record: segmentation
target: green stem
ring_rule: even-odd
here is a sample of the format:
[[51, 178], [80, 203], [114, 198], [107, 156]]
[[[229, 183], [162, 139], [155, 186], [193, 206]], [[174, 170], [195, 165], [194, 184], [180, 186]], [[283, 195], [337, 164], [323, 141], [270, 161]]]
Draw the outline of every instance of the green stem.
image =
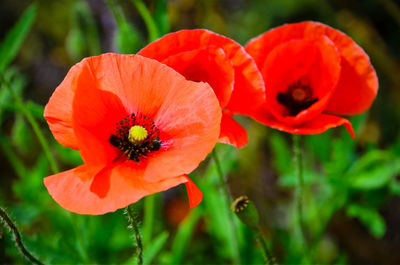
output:
[[295, 201], [297, 213], [297, 219], [300, 232], [301, 240], [301, 242], [305, 247], [307, 243], [306, 238], [305, 228], [303, 216], [303, 196], [304, 184], [303, 173], [302, 154], [300, 144], [300, 136], [294, 133], [293, 138], [294, 154], [296, 170], [296, 174], [298, 179], [298, 182], [296, 196]]
[[229, 203], [233, 201], [232, 197], [227, 186], [223, 171], [216, 151], [216, 148], [214, 148], [212, 152], [212, 157], [216, 165], [217, 173], [217, 174], [219, 178], [221, 188], [225, 194], [226, 198], [228, 199]]
[[12, 221], [5, 211], [1, 208], [0, 209], [0, 216], [1, 218], [10, 229], [13, 232], [16, 244], [21, 253], [31, 262], [35, 264], [42, 265], [43, 263], [41, 262], [32, 255], [25, 247], [21, 239], [21, 237], [19, 232], [16, 226]]
[[132, 0], [133, 3], [136, 7], [143, 19], [146, 25], [149, 35], [149, 42], [151, 42], [159, 38], [159, 32], [155, 22], [153, 19], [151, 14], [142, 0]]
[[9, 84], [4, 78], [5, 77], [1, 76], [1, 83], [6, 86], [6, 87], [13, 98], [30, 124], [40, 143], [42, 147], [49, 162], [51, 170], [55, 174], [59, 172], [59, 169], [55, 160], [51, 153], [49, 146], [41, 130], [40, 129], [38, 124], [35, 119], [29, 111], [21, 98], [16, 94], [14, 92], [11, 88]]
[[[230, 204], [231, 204], [233, 200], [225, 181], [224, 174], [216, 151], [216, 147], [213, 148], [212, 155], [213, 159], [216, 165], [216, 167], [220, 183], [220, 190], [224, 190], [222, 192], [226, 199], [228, 205], [227, 206], [230, 210]], [[234, 239], [232, 244], [236, 250], [235, 252], [234, 250], [234, 257], [235, 264], [240, 264], [240, 258], [238, 248], [237, 237], [236, 233], [232, 233], [233, 239]], [[228, 225], [232, 228], [230, 231], [234, 231], [235, 227], [235, 225], [233, 221], [233, 212], [229, 210], [230, 214], [229, 223]]]
[[154, 223], [155, 217], [154, 219], [155, 213], [155, 205], [157, 193], [152, 195], [148, 196], [144, 199], [144, 216], [143, 237], [143, 242], [146, 247], [150, 244], [152, 236]]
[[261, 231], [260, 227], [254, 228], [254, 230], [256, 234], [256, 236], [263, 250], [263, 251], [265, 258], [266, 264], [271, 265], [276, 265], [275, 259], [272, 255], [268, 248], [264, 238], [261, 232]]
[[134, 232], [137, 244], [138, 256], [138, 264], [141, 265], [143, 264], [143, 247], [141, 238], [135, 215], [134, 212], [133, 205], [128, 205], [130, 206], [126, 207], [126, 211], [128, 216], [129, 223], [132, 228]]

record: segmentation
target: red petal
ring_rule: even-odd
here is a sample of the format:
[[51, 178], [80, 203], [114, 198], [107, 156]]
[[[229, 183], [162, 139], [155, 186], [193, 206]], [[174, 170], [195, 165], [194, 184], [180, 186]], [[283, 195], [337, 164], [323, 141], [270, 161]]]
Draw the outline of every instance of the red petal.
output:
[[189, 200], [189, 204], [191, 209], [197, 206], [201, 202], [203, 197], [203, 193], [201, 191], [190, 178], [186, 175], [183, 176], [186, 178], [185, 186], [186, 185]]
[[[142, 179], [138, 171], [133, 169], [128, 166], [122, 164], [118, 164], [111, 170], [109, 175], [110, 183], [109, 189], [104, 196], [100, 196], [90, 190], [91, 184], [90, 176], [94, 173], [94, 169], [84, 165], [46, 178], [44, 179], [44, 183], [50, 194], [57, 203], [67, 210], [81, 214], [89, 214], [96, 215], [114, 211], [127, 206], [137, 201], [143, 197], [151, 194], [165, 190], [188, 181], [185, 177], [178, 177], [165, 179], [159, 182], [147, 182]], [[135, 173], [133, 176], [131, 173]]]
[[160, 151], [152, 153], [146, 161], [147, 168], [144, 174], [145, 179], [156, 182], [166, 178], [189, 173], [194, 170], [213, 148], [218, 138], [220, 131], [221, 110], [217, 99], [209, 84], [190, 82], [170, 68], [156, 61], [139, 56], [107, 54], [101, 56], [89, 58], [80, 79], [74, 102], [74, 126], [81, 148], [82, 156], [85, 162], [91, 164], [109, 164], [116, 158], [119, 151], [108, 142], [110, 135], [115, 132], [115, 124], [132, 112], [141, 113], [152, 118], [161, 133], [160, 137], [163, 142], [163, 147]]
[[[278, 46], [270, 52], [262, 69], [263, 76], [266, 81], [266, 89], [267, 103], [270, 108], [271, 113], [278, 119], [284, 123], [295, 125], [312, 119], [321, 113], [326, 107], [339, 79], [340, 69], [340, 56], [332, 42], [326, 37], [321, 37], [313, 40], [299, 40], [287, 42]], [[314, 97], [318, 98], [318, 101], [295, 116], [288, 116], [286, 107], [280, 104], [277, 99], [279, 93], [285, 93], [290, 85], [302, 79], [306, 79], [306, 85], [310, 85]]]
[[118, 154], [118, 150], [109, 143], [109, 138], [111, 134], [115, 133], [117, 123], [128, 115], [119, 98], [114, 94], [110, 92], [101, 90], [97, 88], [97, 81], [92, 74], [92, 70], [87, 63], [85, 64], [79, 77], [75, 94], [73, 105], [73, 126], [78, 143], [82, 158], [84, 162], [93, 165], [103, 165], [111, 162], [117, 158]]
[[275, 129], [276, 129], [290, 133], [299, 134], [306, 134], [304, 135], [313, 134], [318, 134], [323, 132], [331, 128], [343, 125], [345, 126], [352, 138], [355, 138], [355, 134], [351, 124], [347, 119], [340, 117], [332, 115], [324, 114], [319, 115], [313, 119], [306, 122], [300, 125], [295, 126], [283, 123], [275, 118], [264, 106], [255, 116], [255, 119], [264, 124]]
[[54, 136], [59, 143], [63, 145], [74, 149], [78, 149], [78, 144], [72, 126], [72, 104], [75, 93], [76, 84], [82, 69], [84, 63], [78, 63], [72, 67], [63, 81], [56, 89], [44, 109], [44, 116]]
[[232, 64], [226, 57], [222, 49], [216, 49], [211, 48], [207, 49], [199, 49], [187, 52], [180, 53], [173, 55], [161, 62], [169, 66], [184, 76], [187, 80], [207, 82], [213, 89], [220, 103], [221, 108], [225, 107], [228, 103], [232, 94], [234, 79], [234, 70]]
[[224, 113], [223, 112], [221, 123], [221, 130], [219, 142], [223, 143], [230, 144], [238, 148], [240, 148], [244, 146], [248, 143], [248, 138], [246, 130], [238, 123], [234, 120], [230, 114]]
[[259, 67], [262, 67], [265, 60], [269, 53], [277, 46], [283, 43], [291, 40], [310, 39], [324, 35], [331, 39], [334, 43], [341, 55], [341, 65], [342, 69], [340, 79], [337, 87], [326, 109], [326, 111], [338, 114], [352, 115], [361, 113], [368, 109], [376, 96], [378, 88], [378, 82], [375, 70], [371, 64], [368, 55], [349, 37], [343, 33], [328, 26], [320, 23], [307, 21], [299, 23], [289, 24], [275, 28], [251, 40], [246, 46], [246, 51], [252, 56]]
[[173, 33], [168, 34], [157, 40], [151, 43], [141, 50], [139, 54], [159, 61], [163, 61], [169, 57], [180, 53], [192, 51], [199, 49], [212, 49], [221, 48], [224, 52], [226, 56], [231, 62], [235, 71], [235, 79], [234, 88], [230, 102], [227, 108], [234, 112], [245, 114], [249, 114], [258, 106], [262, 103], [265, 97], [264, 92], [264, 84], [261, 76], [253, 60], [245, 51], [242, 46], [230, 39], [207, 30], [199, 29], [194, 30], [183, 30]]

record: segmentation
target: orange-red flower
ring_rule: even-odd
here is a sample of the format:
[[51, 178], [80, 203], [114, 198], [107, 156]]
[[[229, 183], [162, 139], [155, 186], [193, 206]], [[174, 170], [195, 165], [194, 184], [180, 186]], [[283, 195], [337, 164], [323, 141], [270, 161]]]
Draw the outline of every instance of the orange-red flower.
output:
[[247, 54], [242, 46], [230, 39], [207, 30], [199, 29], [194, 30], [182, 30], [174, 33], [168, 34], [150, 44], [141, 50], [138, 54], [155, 59], [171, 67], [186, 77], [188, 80], [208, 82], [213, 89], [223, 110], [221, 125], [220, 142], [228, 143], [238, 147], [244, 146], [248, 141], [246, 131], [231, 116], [236, 113], [251, 116], [264, 100], [264, 86], [262, 78], [252, 58]]
[[343, 33], [323, 24], [315, 22], [300, 22], [302, 23], [289, 24], [275, 28], [251, 40], [246, 47], [246, 51], [253, 57], [263, 76], [266, 87], [266, 103], [259, 111], [255, 118], [268, 126], [291, 133], [302, 134], [313, 134], [320, 133], [330, 128], [344, 124], [350, 134], [354, 137], [354, 133], [350, 122], [346, 119], [335, 115], [353, 115], [361, 113], [367, 110], [376, 96], [378, 88], [378, 80], [374, 69], [371, 64], [367, 55], [353, 40]]
[[186, 175], [196, 168], [199, 164], [213, 148], [218, 139], [220, 129], [221, 113], [217, 98], [208, 84], [188, 81], [172, 69], [154, 60], [135, 55], [104, 54], [100, 56], [88, 58], [73, 66], [62, 83], [58, 86], [45, 108], [44, 115], [55, 138], [63, 145], [80, 151], [84, 164], [73, 169], [45, 178], [44, 182], [50, 194], [60, 205], [68, 210], [83, 214], [101, 214], [119, 209], [137, 201], [147, 195], [165, 190], [182, 183], [186, 183], [192, 208], [202, 200], [202, 193]]

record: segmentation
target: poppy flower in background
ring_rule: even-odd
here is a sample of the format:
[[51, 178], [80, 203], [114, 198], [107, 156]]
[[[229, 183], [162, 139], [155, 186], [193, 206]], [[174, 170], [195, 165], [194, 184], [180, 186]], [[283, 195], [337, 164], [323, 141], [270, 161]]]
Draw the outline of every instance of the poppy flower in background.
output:
[[191, 207], [196, 206], [202, 199], [202, 193], [186, 175], [196, 168], [212, 149], [217, 141], [220, 131], [221, 111], [217, 98], [208, 84], [188, 81], [174, 70], [154, 60], [136, 55], [103, 54], [99, 56], [87, 58], [71, 68], [63, 82], [56, 89], [45, 108], [44, 115], [56, 140], [63, 145], [80, 151], [84, 164], [73, 169], [45, 178], [44, 183], [53, 199], [67, 210], [82, 214], [101, 214], [117, 210], [137, 201], [147, 195], [162, 191], [182, 183], [186, 183]]
[[301, 22], [277, 27], [253, 39], [246, 45], [245, 49], [254, 59], [261, 72], [265, 82], [266, 102], [256, 115], [257, 120], [273, 128], [295, 134], [316, 134], [340, 125], [345, 125], [351, 136], [355, 137], [351, 124], [348, 120], [336, 115], [354, 115], [362, 113], [368, 109], [376, 96], [378, 88], [378, 82], [375, 70], [371, 64], [368, 56], [351, 38], [341, 32], [323, 24], [315, 22]]
[[207, 30], [199, 29], [193, 30], [183, 30], [173, 33], [168, 34], [150, 44], [137, 53], [143, 56], [155, 59], [171, 67], [184, 76], [189, 80], [208, 82], [213, 89], [218, 99], [223, 112], [221, 124], [220, 142], [231, 144], [239, 148], [247, 144], [248, 140], [246, 130], [241, 126], [232, 118], [233, 114], [240, 114], [252, 116], [255, 111], [264, 101], [264, 85], [262, 77], [258, 70], [256, 65], [253, 60], [245, 51], [241, 45], [228, 38]]

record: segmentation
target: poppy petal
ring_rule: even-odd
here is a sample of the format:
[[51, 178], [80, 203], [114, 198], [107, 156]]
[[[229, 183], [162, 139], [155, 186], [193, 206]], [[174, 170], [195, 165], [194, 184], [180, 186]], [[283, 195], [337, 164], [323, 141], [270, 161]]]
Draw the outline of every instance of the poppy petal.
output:
[[76, 83], [80, 75], [83, 63], [78, 63], [71, 68], [65, 78], [53, 93], [44, 109], [44, 116], [56, 140], [64, 146], [69, 147], [74, 149], [78, 149], [78, 143], [72, 127], [72, 104], [75, 93]]
[[254, 116], [256, 120], [272, 128], [290, 133], [299, 134], [306, 134], [304, 135], [313, 134], [318, 134], [323, 132], [331, 128], [337, 127], [343, 125], [344, 125], [347, 130], [352, 138], [355, 138], [355, 134], [351, 124], [347, 119], [333, 115], [323, 114], [318, 115], [317, 117], [304, 123], [300, 125], [295, 126], [288, 124], [286, 124], [276, 119], [269, 111], [266, 107], [264, 107], [259, 109], [259, 112]]
[[161, 62], [169, 66], [184, 76], [187, 80], [207, 82], [213, 89], [220, 103], [221, 108], [225, 107], [229, 101], [232, 93], [234, 81], [234, 70], [231, 62], [227, 59], [223, 50], [219, 48], [215, 49], [210, 48], [208, 49], [199, 49], [192, 51], [174, 54]]
[[231, 99], [227, 107], [232, 111], [243, 114], [249, 114], [265, 100], [263, 80], [253, 60], [245, 51], [241, 45], [228, 38], [204, 29], [196, 29], [194, 30], [183, 30], [173, 33], [168, 34], [157, 40], [151, 43], [141, 50], [138, 54], [161, 61], [166, 59], [171, 56], [181, 53], [199, 49], [210, 49], [221, 48], [224, 52], [227, 58], [231, 61], [235, 71], [235, 78], [234, 89], [232, 93]]
[[336, 114], [347, 115], [356, 115], [364, 112], [371, 106], [373, 101], [376, 97], [378, 90], [378, 81], [375, 70], [370, 63], [368, 57], [360, 47], [359, 47], [353, 42], [351, 46], [353, 46], [353, 54], [343, 57], [346, 59], [341, 62], [342, 71], [338, 84], [325, 111]]
[[135, 178], [133, 186], [132, 181], [127, 178], [135, 176], [125, 174], [132, 173], [131, 169], [121, 164], [117, 164], [110, 172], [109, 178], [110, 180], [110, 186], [105, 196], [100, 196], [90, 190], [91, 184], [90, 178], [81, 175], [91, 175], [93, 170], [89, 167], [85, 165], [54, 175], [48, 177], [44, 179], [44, 183], [53, 199], [64, 208], [70, 211], [82, 214], [90, 214], [95, 215], [114, 211], [127, 206], [139, 200], [143, 197], [158, 192], [163, 191], [180, 184], [189, 181], [184, 177], [178, 177], [170, 178], [157, 182], [147, 182], [139, 178]]
[[81, 68], [81, 73], [77, 81], [77, 86], [73, 103], [73, 126], [83, 161], [88, 164], [92, 165], [105, 164], [110, 163], [118, 157], [118, 150], [109, 143], [109, 138], [111, 134], [115, 132], [116, 124], [128, 115], [128, 114], [121, 101], [116, 95], [108, 91], [98, 90], [96, 78], [92, 74], [92, 70], [88, 63]]
[[[287, 124], [296, 125], [312, 119], [321, 113], [326, 107], [339, 79], [340, 71], [340, 55], [331, 41], [326, 37], [322, 36], [315, 40], [299, 40], [289, 41], [282, 44], [273, 49], [267, 57], [264, 65], [262, 69], [262, 74], [266, 82], [266, 92], [267, 102], [271, 112], [277, 119]], [[289, 86], [304, 79], [305, 85], [309, 86], [312, 90], [312, 97], [318, 99], [315, 103], [294, 116], [289, 116], [287, 108], [278, 101], [278, 95], [284, 93], [288, 90]]]
[[221, 130], [219, 142], [223, 143], [230, 144], [237, 147], [238, 148], [240, 148], [244, 146], [248, 143], [248, 138], [246, 130], [238, 123], [232, 118], [232, 115], [225, 113], [223, 113], [221, 123]]
[[[162, 150], [155, 155], [149, 158], [144, 178], [149, 181], [159, 181], [159, 178], [165, 176], [166, 172], [175, 176], [183, 173], [188, 174], [198, 166], [199, 162], [205, 159], [207, 155], [213, 148], [220, 134], [221, 117], [222, 113], [217, 98], [209, 85], [205, 83], [183, 82], [176, 82], [176, 86], [170, 87], [171, 91], [160, 107], [158, 111], [154, 116], [154, 121], [160, 130], [160, 139], [163, 141]], [[178, 108], [174, 102], [180, 102]]]
[[186, 181], [185, 183], [188, 195], [189, 200], [189, 204], [190, 208], [191, 209], [195, 207], [201, 202], [203, 197], [203, 193], [201, 191], [190, 178], [186, 175], [184, 175]]
[[336, 89], [325, 111], [337, 114], [352, 115], [361, 113], [368, 109], [376, 96], [378, 88], [378, 82], [375, 70], [371, 64], [368, 55], [349, 37], [343, 33], [326, 25], [317, 22], [307, 21], [298, 23], [289, 24], [275, 28], [249, 41], [245, 49], [252, 56], [259, 67], [262, 67], [265, 60], [268, 55], [276, 46], [291, 40], [308, 39], [313, 39], [319, 36], [327, 36], [334, 44], [341, 55], [341, 75]]
[[74, 101], [74, 128], [79, 142], [82, 155], [85, 163], [93, 165], [100, 164], [108, 164], [117, 159], [118, 150], [107, 141], [114, 131], [117, 123], [131, 113], [140, 113], [153, 119], [156, 126], [160, 131], [162, 147], [159, 151], [153, 152], [145, 159], [146, 169], [143, 173], [144, 180], [156, 182], [167, 178], [191, 173], [213, 148], [220, 134], [221, 108], [213, 90], [208, 84], [188, 81], [171, 68], [154, 60], [136, 55], [105, 54], [101, 56], [93, 57], [86, 59], [86, 66], [81, 70], [85, 72], [79, 82]]

